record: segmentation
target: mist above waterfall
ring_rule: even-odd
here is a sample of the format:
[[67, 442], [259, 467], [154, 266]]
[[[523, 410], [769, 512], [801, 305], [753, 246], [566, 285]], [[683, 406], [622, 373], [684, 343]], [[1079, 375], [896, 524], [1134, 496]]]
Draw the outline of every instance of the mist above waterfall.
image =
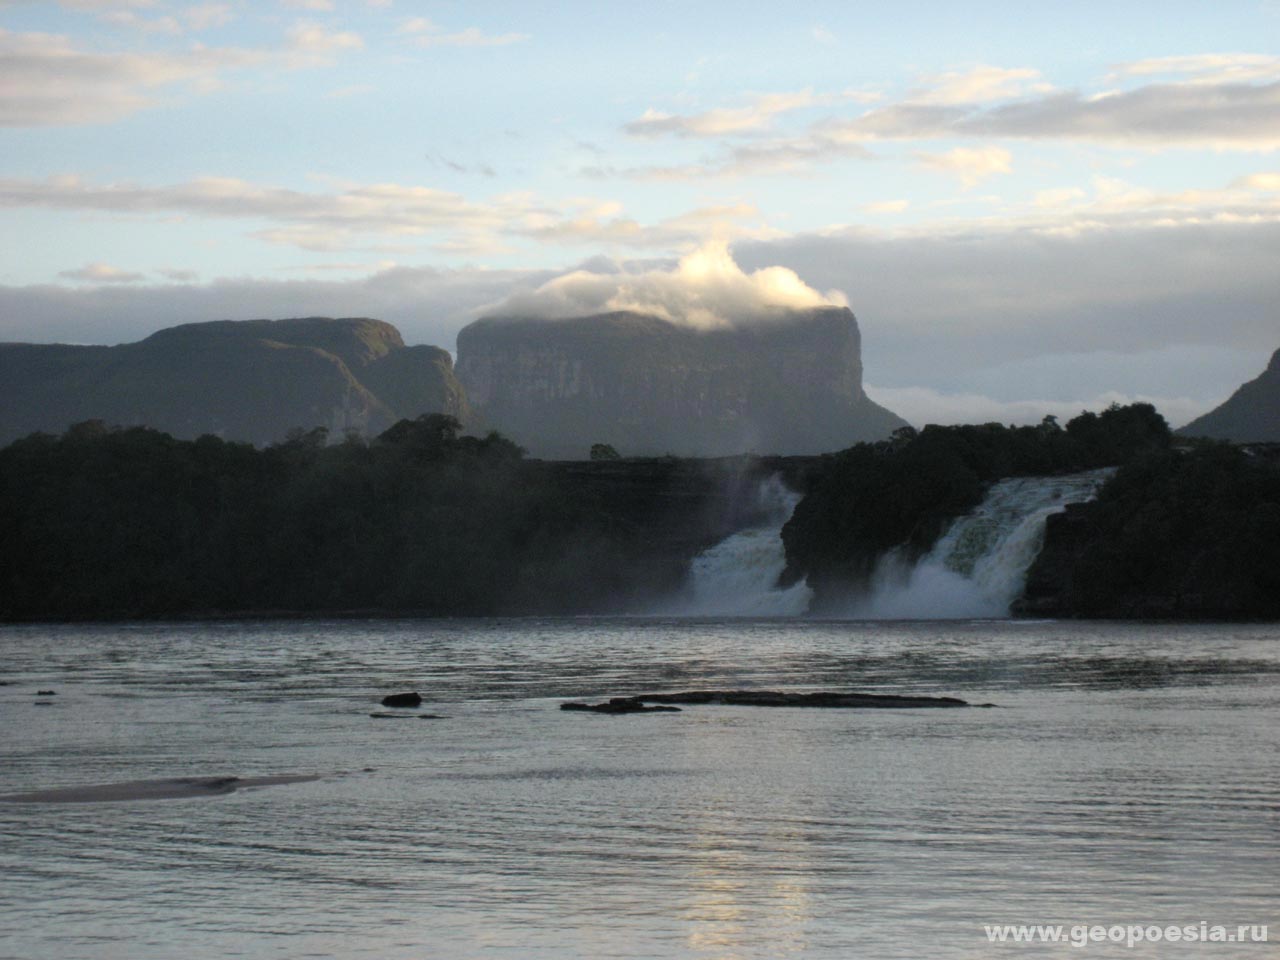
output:
[[1046, 518], [1073, 503], [1090, 499], [1113, 470], [1107, 468], [1067, 476], [1014, 478], [995, 483], [981, 504], [970, 513], [957, 519], [927, 554], [912, 564], [898, 551], [890, 551], [878, 563], [867, 592], [852, 600], [845, 614], [856, 619], [948, 619], [1008, 617], [1011, 603], [1021, 594], [1028, 569], [1042, 547]]

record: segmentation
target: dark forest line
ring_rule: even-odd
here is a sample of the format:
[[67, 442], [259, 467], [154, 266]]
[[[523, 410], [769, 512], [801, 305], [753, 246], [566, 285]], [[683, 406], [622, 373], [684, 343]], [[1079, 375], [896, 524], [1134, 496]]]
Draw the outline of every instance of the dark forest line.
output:
[[820, 613], [824, 596], [866, 580], [878, 556], [891, 547], [923, 554], [952, 519], [971, 510], [999, 478], [1120, 466], [1095, 502], [1075, 507], [1050, 527], [1022, 609], [1059, 616], [1169, 616], [1280, 617], [1280, 473], [1274, 461], [1222, 443], [1181, 443], [1175, 448], [1164, 420], [1148, 405], [1138, 404], [1027, 427], [984, 425], [899, 430], [891, 439], [816, 458], [649, 459], [567, 463], [532, 460], [502, 435], [462, 436], [457, 421], [439, 413], [399, 422], [371, 441], [353, 436], [332, 444], [324, 430], [296, 431], [287, 441], [261, 449], [208, 436], [186, 442], [146, 428], [116, 429], [90, 420], [57, 437], [36, 433], [0, 451], [0, 618], [8, 620], [114, 619], [273, 614], [467, 615], [641, 612], [680, 591], [693, 556], [756, 519], [753, 493], [760, 479], [777, 471], [805, 495], [784, 530], [789, 580], [808, 577]]
[[690, 558], [750, 519], [751, 500], [734, 494], [755, 483], [754, 471], [778, 467], [742, 458], [704, 462], [661, 458], [645, 461], [563, 464], [524, 459], [521, 449], [495, 432], [483, 438], [460, 435], [458, 422], [445, 414], [401, 421], [371, 441], [354, 435], [331, 445], [324, 429], [294, 433], [288, 441], [261, 449], [208, 436], [187, 442], [146, 428], [113, 429], [97, 421], [80, 424], [58, 437], [36, 433], [0, 451], [0, 618], [16, 620], [364, 612], [445, 615], [592, 612], [639, 608], [679, 589]]

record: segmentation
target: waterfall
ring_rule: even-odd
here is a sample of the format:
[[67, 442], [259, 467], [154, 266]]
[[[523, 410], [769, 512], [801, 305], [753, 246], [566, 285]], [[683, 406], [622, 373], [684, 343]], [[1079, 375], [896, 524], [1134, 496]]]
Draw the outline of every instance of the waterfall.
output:
[[1046, 518], [1065, 509], [1066, 504], [1090, 500], [1113, 470], [1106, 469], [1065, 476], [1006, 479], [993, 486], [982, 503], [969, 514], [956, 520], [925, 556], [912, 565], [896, 550], [885, 555], [878, 564], [868, 592], [854, 603], [848, 614], [858, 619], [932, 619], [1008, 617], [1010, 604], [1021, 594], [1027, 571], [1042, 546]]
[[[1010, 604], [1021, 594], [1027, 571], [1042, 546], [1046, 518], [1070, 504], [1090, 500], [1112, 472], [1111, 468], [1064, 476], [1007, 479], [992, 486], [982, 503], [969, 514], [956, 519], [925, 556], [911, 564], [900, 551], [890, 551], [878, 563], [867, 590], [843, 612], [852, 619], [951, 619], [1008, 617]], [[775, 476], [761, 483], [755, 494], [764, 522], [733, 534], [697, 556], [692, 562], [685, 594], [661, 612], [689, 616], [801, 616], [807, 613], [813, 593], [804, 581], [784, 589], [776, 584], [786, 564], [781, 530], [800, 498]]]
[[780, 530], [790, 517], [800, 496], [786, 487], [776, 475], [760, 483], [756, 493], [758, 506], [766, 519], [757, 526], [737, 532], [697, 556], [691, 564], [687, 594], [671, 612], [683, 615], [708, 616], [799, 616], [807, 611], [811, 596], [809, 587], [803, 581], [785, 589], [777, 587], [778, 578], [785, 566], [785, 553]]

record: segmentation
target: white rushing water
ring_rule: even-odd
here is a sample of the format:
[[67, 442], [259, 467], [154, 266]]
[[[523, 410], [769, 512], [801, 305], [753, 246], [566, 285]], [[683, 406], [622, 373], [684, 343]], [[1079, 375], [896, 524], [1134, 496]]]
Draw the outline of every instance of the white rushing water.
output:
[[853, 603], [852, 616], [869, 619], [940, 619], [1008, 616], [1011, 603], [1021, 594], [1027, 572], [1042, 546], [1047, 518], [1071, 504], [1090, 500], [1113, 470], [1105, 469], [1064, 476], [1014, 478], [995, 483], [982, 503], [969, 514], [956, 520], [926, 555], [911, 565], [895, 550], [881, 559], [873, 576], [869, 593]]
[[786, 588], [778, 588], [778, 579], [787, 562], [780, 531], [791, 515], [800, 498], [775, 475], [760, 483], [756, 495], [767, 519], [757, 526], [735, 533], [695, 558], [691, 565], [689, 582], [690, 596], [679, 604], [676, 612], [684, 615], [707, 616], [798, 616], [807, 612], [812, 592], [803, 581]]
[[[1010, 605], [1021, 593], [1029, 567], [1042, 547], [1046, 518], [1069, 505], [1090, 499], [1113, 470], [1105, 469], [1063, 476], [1014, 478], [995, 483], [980, 506], [954, 522], [928, 553], [913, 564], [893, 550], [880, 560], [867, 592], [851, 602], [847, 615], [860, 620], [994, 618], [1008, 617]], [[766, 519], [756, 526], [735, 533], [696, 557], [690, 567], [688, 594], [664, 612], [678, 615], [711, 616], [793, 617], [807, 614], [813, 593], [804, 581], [782, 589], [777, 584], [786, 562], [781, 530], [801, 497], [775, 476], [761, 483], [755, 495]]]

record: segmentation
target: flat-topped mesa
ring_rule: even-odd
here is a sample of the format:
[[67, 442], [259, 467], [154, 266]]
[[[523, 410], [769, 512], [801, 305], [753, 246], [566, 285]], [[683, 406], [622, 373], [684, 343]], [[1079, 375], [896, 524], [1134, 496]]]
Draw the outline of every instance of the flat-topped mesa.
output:
[[290, 429], [324, 427], [337, 436], [348, 430], [375, 435], [399, 420], [430, 412], [449, 413], [464, 421], [468, 414], [464, 395], [454, 376], [449, 353], [433, 346], [406, 346], [395, 326], [369, 318], [338, 319], [314, 317], [280, 320], [222, 321], [188, 324], [161, 330], [139, 342], [107, 347], [48, 344], [0, 344], [0, 445], [34, 430], [59, 433], [75, 422], [98, 419], [113, 425], [151, 427], [188, 440], [209, 432], [229, 440], [264, 444], [283, 439]]
[[721, 456], [751, 451], [774, 454], [811, 454], [843, 449], [859, 441], [883, 438], [906, 422], [868, 399], [863, 389], [860, 335], [853, 312], [840, 306], [780, 312], [769, 320], [700, 328], [640, 312], [620, 311], [562, 320], [491, 317], [476, 321], [459, 332], [457, 374], [473, 407], [484, 420], [541, 458], [584, 458], [593, 444], [609, 444], [625, 455]]

